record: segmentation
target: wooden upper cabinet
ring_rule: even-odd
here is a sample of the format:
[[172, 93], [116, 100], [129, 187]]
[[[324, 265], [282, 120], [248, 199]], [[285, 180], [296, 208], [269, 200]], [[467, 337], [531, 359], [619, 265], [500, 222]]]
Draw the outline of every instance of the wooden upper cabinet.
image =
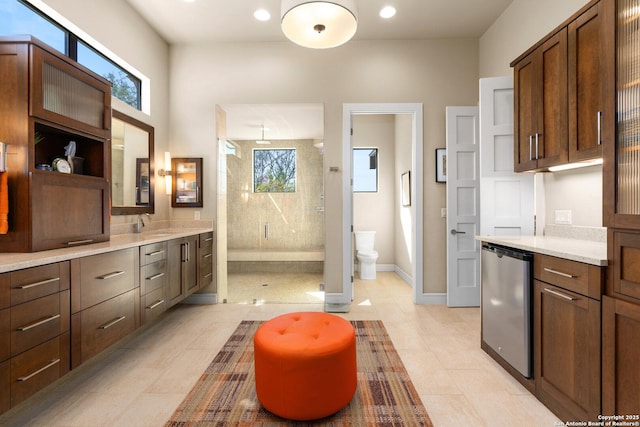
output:
[[30, 114], [35, 116], [101, 137], [110, 138], [111, 120], [111, 85], [105, 80], [96, 78], [93, 74], [86, 73], [76, 64], [72, 65], [34, 45], [31, 45], [31, 74], [30, 85], [31, 93]]
[[604, 225], [608, 227], [640, 230], [640, 150], [640, 138], [638, 130], [640, 126], [640, 42], [640, 0], [603, 0], [603, 18], [605, 22], [603, 38], [603, 90], [604, 102], [602, 122], [602, 131], [604, 156], [603, 175], [603, 191]]
[[[0, 36], [0, 94], [0, 140], [9, 143], [7, 163], [9, 196], [9, 233], [0, 236], [1, 252], [29, 252], [67, 247], [78, 244], [105, 241], [109, 239], [110, 188], [108, 179], [111, 130], [111, 83], [31, 36]], [[65, 150], [72, 140], [76, 147], [75, 157], [67, 157]], [[69, 162], [67, 167], [54, 171], [54, 164], [65, 166]]]
[[569, 107], [569, 163], [602, 157], [601, 135], [602, 113], [601, 65], [603, 47], [601, 42], [602, 26], [602, 21], [601, 3], [597, 3], [568, 25], [568, 85]]
[[525, 56], [512, 64], [514, 68], [515, 120], [514, 124], [516, 139], [514, 149], [515, 172], [538, 170], [565, 163], [568, 159], [568, 134], [567, 126], [568, 118], [567, 77], [567, 28], [562, 28]]

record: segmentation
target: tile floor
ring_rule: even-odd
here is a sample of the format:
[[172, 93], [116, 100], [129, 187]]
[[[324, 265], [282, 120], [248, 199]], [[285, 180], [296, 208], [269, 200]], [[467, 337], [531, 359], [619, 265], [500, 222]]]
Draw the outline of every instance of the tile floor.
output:
[[[303, 310], [322, 310], [322, 304], [267, 304], [259, 305], [219, 304], [207, 306], [180, 305], [167, 312], [157, 323], [137, 331], [129, 337], [72, 372], [28, 401], [0, 417], [0, 426], [163, 426], [234, 329], [241, 320], [265, 320], [282, 313]], [[553, 427], [559, 420], [480, 349], [480, 313], [478, 308], [449, 309], [443, 306], [420, 306], [412, 304], [410, 287], [393, 273], [379, 273], [376, 281], [355, 281], [356, 296], [350, 312], [342, 315], [349, 319], [382, 319], [428, 411], [435, 426], [512, 426]]]
[[229, 273], [228, 278], [228, 291], [227, 302], [241, 304], [264, 303], [321, 303], [324, 299], [324, 292], [320, 292], [320, 286], [323, 281], [323, 275], [319, 273]]

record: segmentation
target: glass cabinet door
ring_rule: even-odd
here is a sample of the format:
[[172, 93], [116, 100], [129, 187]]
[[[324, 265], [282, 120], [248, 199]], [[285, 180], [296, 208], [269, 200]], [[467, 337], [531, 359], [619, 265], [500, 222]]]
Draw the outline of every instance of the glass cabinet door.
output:
[[172, 207], [203, 207], [202, 188], [202, 158], [172, 158]]

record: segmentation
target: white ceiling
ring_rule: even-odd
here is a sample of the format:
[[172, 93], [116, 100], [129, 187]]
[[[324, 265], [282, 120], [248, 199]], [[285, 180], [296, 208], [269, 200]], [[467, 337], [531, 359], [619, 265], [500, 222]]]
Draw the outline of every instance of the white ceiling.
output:
[[[192, 2], [181, 0], [127, 0], [169, 44], [211, 43], [278, 42], [289, 42], [280, 30], [280, 0], [196, 0]], [[358, 27], [354, 40], [457, 38], [480, 37], [514, 0], [354, 0], [357, 8]], [[265, 139], [311, 139], [322, 138], [323, 113], [321, 105], [226, 105], [228, 139], [256, 139], [261, 136], [261, 125], [265, 125]], [[379, 17], [378, 12], [384, 5], [393, 5], [397, 10], [397, 15], [387, 21]], [[257, 8], [266, 8], [271, 14], [271, 20], [262, 23], [252, 16]]]

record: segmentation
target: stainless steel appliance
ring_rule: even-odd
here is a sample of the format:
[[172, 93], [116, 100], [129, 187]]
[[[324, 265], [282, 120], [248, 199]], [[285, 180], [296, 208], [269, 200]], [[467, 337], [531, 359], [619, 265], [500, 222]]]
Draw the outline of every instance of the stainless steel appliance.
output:
[[531, 290], [532, 282], [532, 261], [533, 257], [531, 253], [488, 243], [483, 243], [481, 255], [482, 293], [482, 340], [504, 359], [509, 364], [527, 378], [532, 378], [532, 344], [531, 312], [532, 294]]

